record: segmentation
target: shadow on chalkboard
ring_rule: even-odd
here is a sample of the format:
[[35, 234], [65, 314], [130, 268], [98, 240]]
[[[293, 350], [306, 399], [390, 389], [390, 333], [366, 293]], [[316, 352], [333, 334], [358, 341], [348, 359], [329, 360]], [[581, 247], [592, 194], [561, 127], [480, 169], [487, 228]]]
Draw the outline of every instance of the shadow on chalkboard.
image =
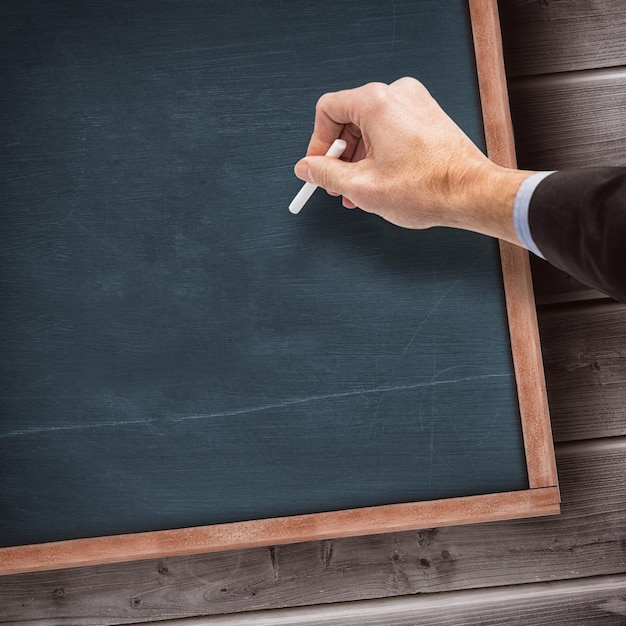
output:
[[477, 289], [484, 289], [484, 280], [479, 273], [467, 272], [468, 268], [486, 256], [497, 255], [497, 241], [474, 233], [452, 229], [436, 227], [423, 230], [407, 229], [396, 226], [375, 215], [358, 210], [345, 209], [338, 198], [331, 197], [318, 190], [315, 201], [305, 208], [306, 214], [295, 217], [297, 234], [302, 246], [308, 248], [315, 247], [320, 253], [329, 249], [345, 260], [358, 259], [358, 263], [366, 263], [370, 269], [381, 281], [388, 277], [404, 277], [415, 285], [438, 274], [445, 276], [463, 276], [464, 281], [475, 284]]

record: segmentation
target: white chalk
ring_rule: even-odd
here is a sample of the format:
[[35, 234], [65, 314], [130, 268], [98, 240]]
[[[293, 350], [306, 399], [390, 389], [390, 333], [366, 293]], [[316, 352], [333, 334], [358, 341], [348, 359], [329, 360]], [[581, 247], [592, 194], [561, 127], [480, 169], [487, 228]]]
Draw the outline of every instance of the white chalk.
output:
[[[312, 183], [306, 182], [289, 205], [289, 211], [293, 214], [298, 214], [314, 192], [318, 186]], [[341, 139], [336, 139], [325, 154], [328, 157], [339, 158], [346, 148], [346, 142]]]

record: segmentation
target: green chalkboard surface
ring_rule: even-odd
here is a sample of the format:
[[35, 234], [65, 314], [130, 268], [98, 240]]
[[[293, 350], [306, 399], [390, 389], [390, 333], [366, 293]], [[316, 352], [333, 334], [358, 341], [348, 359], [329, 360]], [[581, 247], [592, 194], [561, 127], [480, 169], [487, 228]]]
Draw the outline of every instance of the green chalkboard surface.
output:
[[527, 489], [528, 483], [497, 241], [454, 230], [406, 231], [360, 212], [343, 210], [338, 199], [318, 191], [298, 217], [286, 209], [300, 185], [291, 169], [307, 148], [317, 98], [324, 92], [411, 75], [422, 80], [449, 113], [482, 148], [484, 142], [467, 5], [462, 0], [413, 1], [133, 0], [5, 0], [0, 8], [0, 121], [2, 132], [0, 199], [0, 546], [9, 546]]

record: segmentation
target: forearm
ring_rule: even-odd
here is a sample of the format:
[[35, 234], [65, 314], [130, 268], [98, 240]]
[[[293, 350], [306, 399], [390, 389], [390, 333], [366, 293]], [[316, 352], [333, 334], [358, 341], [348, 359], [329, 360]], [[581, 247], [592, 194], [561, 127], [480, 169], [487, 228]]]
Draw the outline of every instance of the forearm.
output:
[[[447, 226], [473, 231], [527, 247], [581, 280], [619, 299], [626, 301], [626, 168], [598, 168], [598, 172], [556, 173], [534, 186], [539, 179], [534, 172], [503, 168], [490, 161], [446, 114], [417, 80], [405, 78], [388, 85], [374, 83], [355, 89], [325, 95], [318, 101], [314, 131], [305, 158], [296, 164], [295, 171], [298, 177], [321, 186], [334, 195], [342, 195], [345, 208], [360, 208], [405, 228], [423, 229], [435, 226]], [[344, 139], [348, 146], [341, 161], [322, 156], [336, 137]]]
[[468, 183], [459, 201], [450, 204], [450, 210], [445, 212], [445, 222], [440, 225], [465, 229], [497, 238], [518, 245], [523, 245], [520, 239], [514, 223], [514, 208], [517, 195], [522, 183], [534, 174], [535, 172], [503, 168], [490, 163], [482, 174], [476, 177]]

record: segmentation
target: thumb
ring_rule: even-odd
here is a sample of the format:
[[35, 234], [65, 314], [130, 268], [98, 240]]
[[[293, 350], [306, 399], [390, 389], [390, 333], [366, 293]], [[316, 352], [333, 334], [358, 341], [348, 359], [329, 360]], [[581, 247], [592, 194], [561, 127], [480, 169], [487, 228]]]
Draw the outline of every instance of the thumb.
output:
[[346, 196], [352, 173], [352, 164], [346, 162], [336, 158], [321, 156], [308, 156], [296, 164], [295, 169], [296, 176], [302, 180], [313, 183], [323, 188], [328, 191]]

